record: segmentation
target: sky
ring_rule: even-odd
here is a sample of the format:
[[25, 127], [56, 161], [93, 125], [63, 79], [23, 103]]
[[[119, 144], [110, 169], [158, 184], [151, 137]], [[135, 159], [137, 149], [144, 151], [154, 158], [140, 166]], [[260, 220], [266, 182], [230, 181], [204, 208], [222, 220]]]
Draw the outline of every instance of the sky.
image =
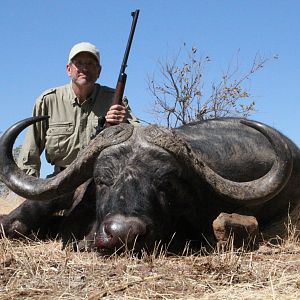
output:
[[[300, 1], [296, 0], [174, 0], [170, 1], [164, 0], [139, 1], [135, 0], [104, 1], [98, 0], [34, 0], [28, 1], [18, 0], [2, 0], [0, 13], [1, 55], [0, 96], [1, 103], [0, 118], [0, 132], [4, 132], [12, 124], [31, 115], [35, 100], [44, 90], [70, 82], [65, 69], [70, 48], [77, 42], [88, 41], [100, 48], [102, 71], [99, 84], [115, 87], [126, 45], [132, 20], [130, 13], [140, 8], [139, 17], [126, 71], [128, 77], [125, 91], [135, 115], [151, 123], [155, 122], [149, 111], [154, 99], [148, 89], [147, 77], [159, 74], [158, 61], [175, 55], [184, 43], [189, 47], [196, 47], [201, 55], [210, 57], [211, 61], [206, 70], [208, 85], [218, 79], [238, 52], [240, 71], [250, 69], [256, 54], [268, 58], [279, 56], [276, 60], [271, 59], [262, 69], [256, 72], [249, 83], [251, 95], [258, 111], [250, 117], [274, 127], [289, 137], [300, 147], [299, 121], [300, 117], [299, 91], [300, 87]], [[49, 166], [43, 161], [42, 176], [51, 172]], [[22, 144], [22, 133], [16, 144]]]

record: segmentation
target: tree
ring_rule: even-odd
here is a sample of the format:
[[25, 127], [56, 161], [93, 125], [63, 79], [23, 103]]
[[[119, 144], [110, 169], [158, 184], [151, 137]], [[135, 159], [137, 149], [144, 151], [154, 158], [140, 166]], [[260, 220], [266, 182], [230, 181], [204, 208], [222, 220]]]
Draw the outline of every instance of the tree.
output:
[[228, 116], [234, 116], [247, 117], [255, 111], [255, 103], [251, 98], [249, 90], [246, 86], [246, 82], [250, 80], [254, 73], [261, 69], [269, 59], [256, 55], [249, 70], [242, 74], [239, 71], [239, 52], [237, 53], [235, 63], [230, 63], [226, 71], [223, 73], [220, 81], [216, 83], [212, 83], [209, 92], [204, 84], [204, 69], [211, 60], [209, 56], [202, 57], [198, 58], [198, 52], [196, 47], [192, 47], [191, 50], [186, 52], [186, 57], [182, 58], [182, 49], [179, 50], [177, 55], [171, 60], [167, 58], [164, 62], [159, 60], [159, 70], [161, 81], [156, 80], [155, 76], [148, 77], [148, 87], [151, 93], [154, 97], [154, 104], [151, 112], [157, 119], [158, 123], [165, 123], [169, 127], [176, 127], [193, 121]]

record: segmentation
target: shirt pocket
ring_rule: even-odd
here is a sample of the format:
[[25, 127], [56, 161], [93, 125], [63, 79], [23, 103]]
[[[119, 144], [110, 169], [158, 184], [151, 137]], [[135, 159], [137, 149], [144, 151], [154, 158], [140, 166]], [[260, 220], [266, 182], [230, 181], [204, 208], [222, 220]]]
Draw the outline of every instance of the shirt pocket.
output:
[[55, 123], [49, 124], [49, 127], [46, 133], [46, 155], [49, 159], [52, 164], [59, 160], [68, 156], [74, 147], [73, 142], [74, 124], [67, 122], [61, 122], [59, 123]]

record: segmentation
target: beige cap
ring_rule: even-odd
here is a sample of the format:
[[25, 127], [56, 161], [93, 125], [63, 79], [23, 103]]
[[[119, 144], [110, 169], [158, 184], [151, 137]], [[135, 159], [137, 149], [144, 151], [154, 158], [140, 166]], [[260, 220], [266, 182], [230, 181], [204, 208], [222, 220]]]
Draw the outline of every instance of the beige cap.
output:
[[69, 55], [69, 59], [68, 62], [70, 63], [73, 58], [78, 54], [82, 52], [88, 52], [92, 54], [97, 60], [100, 65], [100, 55], [99, 51], [96, 46], [88, 42], [80, 42], [82, 43], [75, 44], [72, 48]]

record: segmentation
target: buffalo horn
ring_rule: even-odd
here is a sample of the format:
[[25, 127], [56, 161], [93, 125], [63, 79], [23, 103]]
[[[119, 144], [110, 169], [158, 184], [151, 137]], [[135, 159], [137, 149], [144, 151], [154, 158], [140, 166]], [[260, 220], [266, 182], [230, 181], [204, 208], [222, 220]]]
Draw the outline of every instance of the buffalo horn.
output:
[[15, 164], [12, 153], [13, 145], [17, 137], [23, 129], [34, 123], [48, 119], [48, 115], [28, 118], [17, 123], [10, 127], [0, 138], [0, 180], [4, 182], [12, 191], [21, 196], [33, 200], [49, 200], [55, 198], [72, 191], [85, 181], [93, 176], [93, 169], [95, 161], [101, 151], [109, 146], [117, 144], [126, 140], [132, 135], [133, 129], [131, 125], [127, 124], [122, 124], [110, 127], [103, 131], [92, 140], [89, 145], [76, 159], [73, 163], [64, 170], [52, 178], [46, 179], [37, 178], [26, 174]]
[[257, 122], [245, 120], [239, 121], [245, 125], [254, 128], [263, 134], [271, 144], [275, 153], [275, 160], [269, 172], [262, 177], [248, 182], [235, 182], [222, 177], [214, 171], [204, 162], [200, 158], [183, 139], [176, 132], [165, 129], [154, 127], [146, 131], [147, 140], [163, 148], [172, 154], [182, 163], [186, 166], [186, 169], [191, 169], [210, 185], [215, 192], [224, 197], [225, 200], [239, 205], [252, 206], [262, 204], [266, 202], [278, 194], [282, 190], [289, 179], [293, 166], [292, 154], [287, 144], [277, 131], [263, 124]]

